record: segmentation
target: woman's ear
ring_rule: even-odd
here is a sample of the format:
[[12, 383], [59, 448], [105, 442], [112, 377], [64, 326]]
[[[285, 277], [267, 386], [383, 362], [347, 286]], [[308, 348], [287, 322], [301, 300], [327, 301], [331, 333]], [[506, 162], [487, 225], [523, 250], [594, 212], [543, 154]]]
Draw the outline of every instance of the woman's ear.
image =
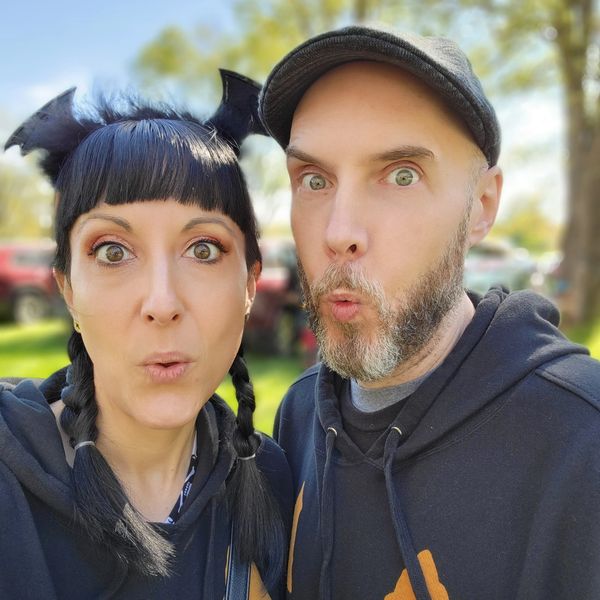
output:
[[248, 276], [246, 294], [246, 318], [249, 314], [256, 295], [256, 291], [257, 281], [260, 276], [262, 268], [261, 262], [256, 261], [248, 271]]
[[58, 287], [61, 294], [69, 311], [74, 318], [72, 306], [73, 292], [67, 277], [65, 273], [56, 269], [53, 269], [53, 275]]
[[473, 246], [485, 238], [495, 221], [499, 206], [503, 182], [503, 177], [501, 169], [497, 165], [490, 168], [480, 177], [474, 193], [469, 240], [469, 245]]

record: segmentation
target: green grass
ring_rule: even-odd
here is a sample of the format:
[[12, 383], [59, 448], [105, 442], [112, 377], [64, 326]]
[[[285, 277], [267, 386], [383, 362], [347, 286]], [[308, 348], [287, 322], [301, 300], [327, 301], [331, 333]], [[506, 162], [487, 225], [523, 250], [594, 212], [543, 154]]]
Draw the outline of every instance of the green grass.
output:
[[[71, 325], [61, 320], [51, 320], [36, 325], [20, 326], [0, 323], [0, 376], [23, 377], [45, 377], [69, 363], [66, 348]], [[275, 412], [280, 401], [290, 384], [303, 371], [300, 359], [249, 355], [247, 360], [255, 390], [257, 405], [255, 413], [255, 428], [271, 434]], [[236, 402], [233, 388], [228, 376], [217, 391], [235, 410]]]
[[20, 326], [9, 324], [0, 324], [0, 376], [29, 377], [46, 377], [56, 370], [68, 364], [68, 358], [66, 350], [67, 341], [70, 331], [67, 322], [58, 319], [28, 326]]
[[588, 347], [592, 356], [600, 361], [600, 317], [593, 323], [586, 326], [580, 326], [568, 332], [569, 337], [574, 341], [584, 345]]

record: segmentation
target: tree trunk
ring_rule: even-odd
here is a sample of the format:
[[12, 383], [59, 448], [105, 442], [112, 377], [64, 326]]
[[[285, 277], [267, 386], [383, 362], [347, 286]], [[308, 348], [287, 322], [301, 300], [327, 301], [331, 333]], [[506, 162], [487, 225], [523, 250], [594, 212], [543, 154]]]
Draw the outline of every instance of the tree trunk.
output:
[[581, 294], [582, 305], [580, 322], [589, 323], [600, 317], [600, 171], [598, 167], [600, 163], [600, 129], [596, 127], [593, 140], [585, 162], [585, 174], [582, 192], [582, 207], [585, 211], [585, 229], [582, 233], [585, 241], [583, 245], [581, 259], [582, 263], [580, 277], [583, 281], [583, 290]]
[[599, 179], [596, 173], [600, 148], [600, 140], [596, 120], [586, 115], [586, 100], [584, 86], [590, 30], [591, 11], [589, 0], [584, 0], [568, 8], [561, 6], [554, 15], [553, 22], [557, 32], [556, 43], [564, 85], [564, 97], [567, 126], [568, 171], [567, 184], [568, 208], [566, 225], [562, 245], [564, 256], [560, 278], [564, 280], [564, 293], [560, 299], [564, 325], [569, 326], [585, 322], [597, 313], [597, 290], [595, 254], [595, 235], [594, 224], [598, 207], [597, 194]]

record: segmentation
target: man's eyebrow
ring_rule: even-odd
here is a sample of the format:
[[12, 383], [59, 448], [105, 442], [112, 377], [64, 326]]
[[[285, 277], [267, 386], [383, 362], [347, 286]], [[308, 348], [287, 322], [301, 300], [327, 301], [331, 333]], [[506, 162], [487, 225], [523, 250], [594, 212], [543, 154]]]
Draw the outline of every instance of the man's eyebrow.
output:
[[221, 225], [231, 233], [234, 234], [233, 230], [230, 226], [225, 220], [218, 217], [198, 217], [190, 220], [184, 227], [182, 231], [188, 231], [192, 229], [198, 225], [210, 224], [214, 224]]
[[318, 158], [307, 153], [294, 146], [291, 145], [286, 148], [285, 152], [287, 159], [293, 158], [301, 161], [307, 163], [309, 163], [321, 166], [327, 170], [328, 169], [328, 165]]
[[[406, 145], [384, 151], [367, 158], [371, 162], [390, 162], [408, 159], [424, 159], [435, 160], [435, 156], [433, 152], [427, 148], [421, 146]], [[319, 159], [305, 152], [294, 146], [289, 145], [285, 150], [287, 158], [294, 158], [303, 162], [321, 165], [327, 168]]]
[[99, 213], [87, 216], [77, 227], [77, 231], [80, 231], [85, 225], [87, 223], [92, 220], [104, 220], [109, 221], [121, 227], [130, 233], [132, 231], [132, 227], [127, 220], [111, 215]]
[[433, 152], [425, 147], [408, 145], [406, 146], [402, 146], [388, 150], [373, 156], [372, 159], [377, 162], [390, 162], [407, 159], [426, 159], [435, 160], [435, 156]]

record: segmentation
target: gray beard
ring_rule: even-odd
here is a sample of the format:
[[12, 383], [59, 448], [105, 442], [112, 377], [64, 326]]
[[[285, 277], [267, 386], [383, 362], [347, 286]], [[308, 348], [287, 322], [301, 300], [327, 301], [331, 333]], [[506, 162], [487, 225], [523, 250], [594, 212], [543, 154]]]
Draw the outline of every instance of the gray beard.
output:
[[[350, 263], [340, 265], [331, 264], [320, 279], [309, 285], [303, 268], [299, 263], [299, 275], [311, 326], [317, 338], [323, 360], [330, 368], [346, 378], [352, 378], [362, 382], [373, 382], [388, 377], [401, 365], [405, 365], [419, 354], [434, 338], [444, 318], [457, 304], [463, 292], [464, 259], [467, 248], [468, 227], [470, 212], [470, 203], [452, 241], [437, 264], [432, 267], [407, 293], [400, 306], [396, 309], [389, 303], [379, 282], [369, 281], [361, 271], [355, 270]], [[319, 311], [320, 302], [323, 296], [339, 288], [358, 292], [376, 310], [377, 316], [375, 327], [369, 333], [364, 331], [364, 325], [359, 323], [345, 323], [323, 318]]]

